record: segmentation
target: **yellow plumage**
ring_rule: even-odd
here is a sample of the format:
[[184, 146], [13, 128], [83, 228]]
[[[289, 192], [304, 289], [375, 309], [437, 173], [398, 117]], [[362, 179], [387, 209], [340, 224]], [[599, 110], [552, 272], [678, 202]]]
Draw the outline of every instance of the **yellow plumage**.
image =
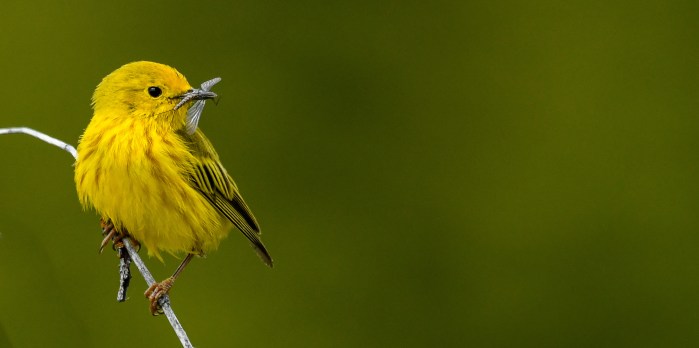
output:
[[92, 99], [94, 114], [78, 145], [78, 159], [75, 165], [75, 179], [80, 202], [86, 207], [93, 206], [105, 220], [111, 220], [117, 230], [127, 230], [129, 234], [147, 248], [150, 255], [160, 256], [161, 251], [175, 254], [183, 252], [199, 255], [214, 249], [234, 225], [250, 240], [264, 262], [271, 266], [272, 260], [259, 238], [259, 226], [232, 179], [221, 164], [213, 146], [199, 129], [190, 135], [185, 129], [187, 110], [195, 101], [190, 101], [180, 108], [174, 108], [192, 88], [183, 75], [170, 66], [149, 62], [135, 62], [123, 66], [104, 78], [97, 88]]

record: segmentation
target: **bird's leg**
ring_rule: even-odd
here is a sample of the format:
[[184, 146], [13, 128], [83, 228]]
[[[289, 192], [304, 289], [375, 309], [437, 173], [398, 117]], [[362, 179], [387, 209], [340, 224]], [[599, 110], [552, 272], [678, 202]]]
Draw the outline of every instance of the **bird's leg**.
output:
[[152, 315], [162, 314], [162, 308], [158, 302], [161, 297], [167, 294], [173, 285], [175, 281], [179, 275], [195, 255], [190, 253], [185, 258], [178, 267], [172, 276], [159, 283], [153, 283], [146, 291], [144, 295], [149, 299], [150, 303], [150, 311]]

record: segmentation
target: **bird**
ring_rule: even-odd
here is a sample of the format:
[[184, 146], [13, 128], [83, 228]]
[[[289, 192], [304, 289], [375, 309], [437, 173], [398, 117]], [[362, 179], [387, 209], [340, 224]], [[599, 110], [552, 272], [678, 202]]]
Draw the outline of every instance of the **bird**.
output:
[[149, 301], [151, 314], [156, 315], [161, 311], [158, 300], [169, 291], [177, 278], [194, 256], [202, 256], [215, 249], [233, 227], [242, 232], [264, 263], [271, 268], [273, 260], [260, 238], [260, 226], [237, 186], [222, 164], [211, 142], [197, 126], [204, 101], [218, 97], [206, 88], [193, 88], [182, 73], [168, 65], [146, 61], [137, 61], [123, 65], [102, 79], [92, 97], [93, 116], [81, 137], [77, 149], [78, 156], [74, 166], [74, 177], [79, 200], [85, 209], [94, 208], [112, 233], [108, 236], [129, 236], [147, 249], [149, 255], [162, 260], [161, 252], [186, 256], [171, 277], [150, 286], [145, 293]]

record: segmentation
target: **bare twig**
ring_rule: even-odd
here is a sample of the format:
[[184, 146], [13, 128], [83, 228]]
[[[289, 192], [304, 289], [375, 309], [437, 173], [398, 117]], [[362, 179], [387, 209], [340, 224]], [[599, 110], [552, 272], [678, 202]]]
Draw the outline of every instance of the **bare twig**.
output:
[[[191, 348], [193, 347], [186, 333], [175, 314], [170, 304], [169, 296], [166, 294], [159, 299], [159, 303], [180, 341], [185, 348]], [[124, 237], [122, 240], [131, 258], [136, 265], [149, 287], [156, 282], [154, 278], [146, 266], [140, 258], [129, 237]]]
[[34, 137], [61, 148], [68, 152], [77, 160], [78, 155], [76, 149], [71, 145], [62, 141], [30, 128], [24, 127], [12, 127], [8, 128], [0, 128], [0, 135], [7, 134], [21, 133], [30, 135]]
[[117, 302], [124, 302], [127, 298], [127, 290], [129, 286], [131, 278], [131, 274], [130, 269], [131, 259], [128, 252], [123, 245], [123, 243], [121, 243], [122, 246], [117, 248], [117, 252], [119, 257], [120, 283], [119, 289], [117, 295]]
[[[77, 160], [78, 156], [76, 149], [71, 145], [62, 141], [30, 128], [24, 127], [12, 127], [8, 128], [0, 128], [0, 135], [20, 133], [29, 135], [61, 148], [68, 152]], [[159, 303], [184, 348], [189, 348], [193, 347], [185, 331], [176, 316], [170, 305], [169, 296], [166, 294], [159, 299]], [[155, 283], [154, 278], [138, 254], [130, 238], [124, 237], [122, 241], [128, 252], [130, 258], [137, 267], [140, 272], [149, 286]]]

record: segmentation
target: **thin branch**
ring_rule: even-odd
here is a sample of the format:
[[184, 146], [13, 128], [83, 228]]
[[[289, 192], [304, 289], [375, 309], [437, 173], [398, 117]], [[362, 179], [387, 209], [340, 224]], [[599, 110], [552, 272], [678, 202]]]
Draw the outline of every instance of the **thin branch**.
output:
[[[63, 149], [71, 154], [77, 161], [78, 155], [76, 149], [71, 145], [62, 141], [30, 128], [24, 127], [13, 127], [9, 128], [0, 128], [0, 135], [7, 134], [27, 134]], [[166, 294], [159, 299], [159, 303], [184, 348], [189, 348], [193, 347], [185, 331], [176, 316], [170, 304], [169, 296]], [[149, 286], [155, 283], [154, 278], [136, 251], [130, 238], [124, 237], [122, 241], [127, 250], [132, 261], [135, 264]]]
[[[193, 348], [193, 347], [184, 329], [175, 314], [170, 304], [169, 296], [166, 294], [159, 299], [159, 303], [180, 341], [185, 348]], [[139, 256], [133, 245], [133, 244], [129, 237], [124, 237], [122, 240], [132, 260], [135, 264], [149, 286], [150, 286], [156, 282], [154, 278], [144, 263]]]
[[131, 278], [131, 274], [130, 269], [131, 259], [128, 252], [123, 244], [124, 243], [120, 243], [121, 247], [116, 247], [119, 258], [120, 280], [120, 284], [119, 289], [117, 295], [117, 301], [122, 302], [126, 301], [127, 297], [127, 290], [129, 286]]
[[77, 160], [78, 155], [76, 149], [71, 145], [62, 141], [30, 128], [24, 127], [12, 127], [8, 128], [0, 128], [0, 135], [7, 134], [13, 134], [20, 133], [27, 134], [63, 149], [68, 152]]

